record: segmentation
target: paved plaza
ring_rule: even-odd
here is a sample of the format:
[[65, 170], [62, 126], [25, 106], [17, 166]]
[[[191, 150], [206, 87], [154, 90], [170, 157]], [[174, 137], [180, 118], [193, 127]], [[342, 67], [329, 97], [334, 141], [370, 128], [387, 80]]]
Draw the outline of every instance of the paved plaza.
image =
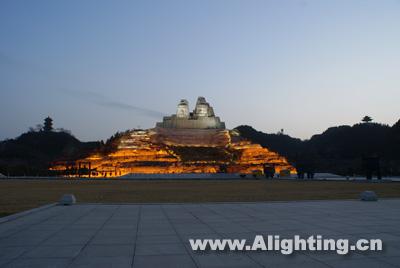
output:
[[[153, 204], [78, 204], [70, 206], [51, 205], [21, 214], [0, 219], [0, 267], [240, 267], [400, 267], [400, 200], [381, 200], [377, 202], [347, 201], [319, 201], [252, 203]], [[288, 256], [270, 252], [192, 252], [188, 238], [242, 238], [253, 239], [256, 234], [266, 235], [271, 234], [283, 237], [322, 235], [327, 238], [348, 238], [354, 240], [360, 238], [382, 238], [384, 248], [383, 252], [353, 253], [343, 256], [334, 253], [296, 252]]]

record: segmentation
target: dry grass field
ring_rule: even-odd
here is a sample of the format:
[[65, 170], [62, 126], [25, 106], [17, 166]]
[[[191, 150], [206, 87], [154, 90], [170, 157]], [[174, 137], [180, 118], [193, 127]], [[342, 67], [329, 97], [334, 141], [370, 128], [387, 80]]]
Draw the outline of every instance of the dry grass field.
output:
[[205, 180], [201, 181], [197, 180], [183, 181], [179, 180], [163, 181], [96, 180], [22, 180], [0, 180], [0, 217], [43, 205], [56, 202], [64, 193], [73, 193], [77, 198], [78, 202], [131, 203], [174, 202], [234, 202], [305, 200], [353, 199], [357, 199], [360, 192], [366, 190], [374, 190], [380, 198], [390, 198], [395, 197], [400, 198], [400, 183], [335, 182], [331, 181], [293, 181], [261, 180], [223, 180], [213, 181]]

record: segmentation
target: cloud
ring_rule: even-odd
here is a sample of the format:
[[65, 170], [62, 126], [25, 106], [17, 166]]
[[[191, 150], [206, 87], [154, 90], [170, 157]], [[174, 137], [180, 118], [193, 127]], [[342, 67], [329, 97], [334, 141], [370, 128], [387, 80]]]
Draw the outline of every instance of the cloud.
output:
[[106, 102], [101, 102], [96, 104], [106, 107], [115, 108], [125, 110], [130, 110], [135, 111], [147, 116], [159, 119], [161, 117], [166, 115], [158, 111], [153, 110], [135, 106], [128, 104], [120, 102], [114, 101], [108, 101]]
[[86, 91], [82, 91], [67, 89], [62, 89], [61, 91], [73, 97], [78, 98], [103, 107], [128, 111], [132, 111], [138, 114], [158, 119], [161, 117], [165, 116], [165, 114], [159, 111], [154, 110], [141, 107], [114, 100], [110, 98], [96, 92]]

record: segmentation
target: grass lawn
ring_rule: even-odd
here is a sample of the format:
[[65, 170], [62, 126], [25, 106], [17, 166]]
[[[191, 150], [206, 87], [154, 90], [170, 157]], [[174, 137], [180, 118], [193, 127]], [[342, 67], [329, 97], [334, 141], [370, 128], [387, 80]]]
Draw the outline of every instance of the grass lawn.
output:
[[0, 217], [43, 205], [56, 202], [65, 193], [74, 193], [79, 202], [130, 203], [171, 202], [225, 202], [270, 201], [308, 200], [351, 199], [357, 199], [361, 191], [368, 190], [374, 190], [380, 198], [389, 197], [395, 197], [400, 198], [400, 182], [384, 183], [352, 182], [312, 181], [288, 181], [266, 180], [218, 180], [214, 181], [206, 180], [201, 181], [197, 180], [184, 181], [180, 180], [160, 181], [97, 180], [22, 180], [0, 180]]

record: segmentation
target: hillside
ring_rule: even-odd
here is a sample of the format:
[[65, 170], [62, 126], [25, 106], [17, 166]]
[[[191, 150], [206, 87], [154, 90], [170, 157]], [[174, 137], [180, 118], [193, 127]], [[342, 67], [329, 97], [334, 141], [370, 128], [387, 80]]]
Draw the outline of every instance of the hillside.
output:
[[320, 134], [312, 136], [311, 139], [303, 141], [283, 134], [269, 134], [258, 131], [249, 126], [240, 126], [236, 129], [245, 137], [287, 157], [292, 164], [301, 169], [312, 170], [318, 172], [328, 172], [340, 174], [350, 174], [354, 173], [359, 174], [363, 174], [362, 163], [362, 157], [379, 157], [381, 161], [382, 172], [387, 175], [400, 174], [400, 120], [390, 128], [390, 126], [376, 123], [368, 123], [356, 124], [352, 126], [344, 126], [332, 127]]
[[49, 175], [48, 170], [49, 163], [53, 161], [74, 159], [83, 156], [92, 151], [100, 146], [100, 142], [82, 142], [70, 134], [62, 131], [58, 132], [54, 131], [31, 131], [21, 135], [14, 139], [7, 140], [0, 142], [0, 173], [14, 175]]
[[[298, 170], [342, 174], [363, 174], [362, 158], [372, 156], [380, 158], [381, 166], [383, 175], [400, 175], [400, 120], [392, 126], [375, 123], [363, 123], [350, 126], [342, 126], [332, 127], [320, 134], [312, 136], [309, 140], [302, 140], [283, 134], [271, 134], [260, 132], [249, 126], [244, 125], [235, 128], [240, 132], [241, 136], [287, 158], [290, 163], [295, 166]], [[104, 144], [100, 142], [82, 142], [65, 131], [51, 131], [38, 130], [25, 133], [16, 138], [0, 142], [0, 173], [14, 175], [51, 175], [47, 169], [52, 162], [61, 160], [65, 161], [84, 158], [95, 151], [105, 155], [115, 150], [116, 142], [127, 132], [117, 133]]]

